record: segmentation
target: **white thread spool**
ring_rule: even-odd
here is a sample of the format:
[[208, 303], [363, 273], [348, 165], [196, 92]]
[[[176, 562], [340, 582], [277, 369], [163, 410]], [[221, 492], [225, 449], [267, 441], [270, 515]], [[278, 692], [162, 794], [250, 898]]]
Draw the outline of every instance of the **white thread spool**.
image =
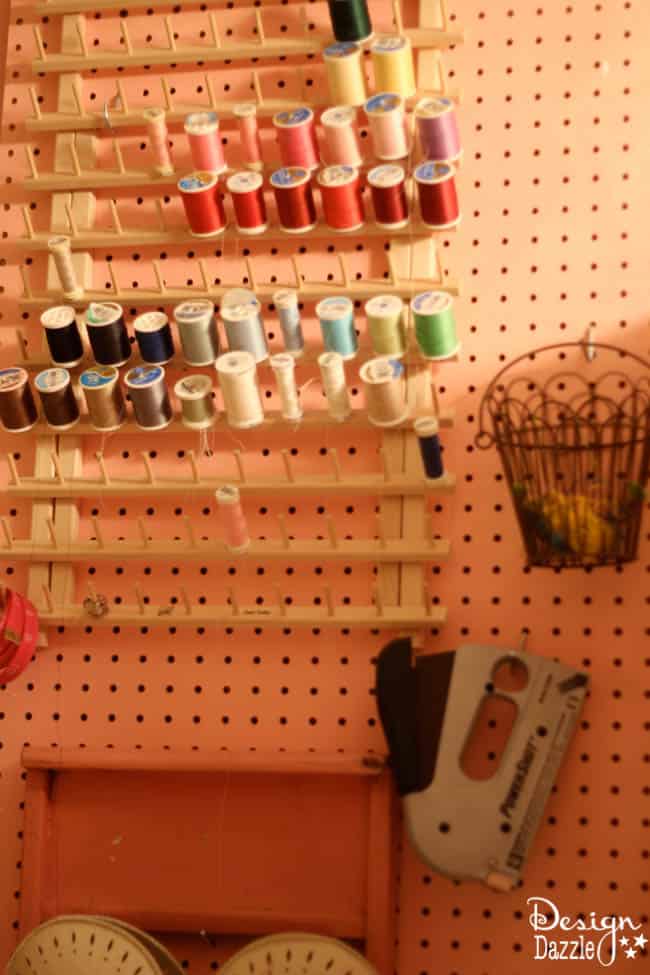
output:
[[332, 418], [341, 423], [350, 416], [351, 410], [345, 374], [344, 361], [342, 356], [335, 352], [324, 352], [318, 358], [318, 363], [320, 370], [324, 391], [327, 399], [329, 412]]
[[302, 418], [303, 412], [299, 402], [295, 378], [295, 359], [287, 352], [274, 355], [270, 358], [270, 364], [273, 370], [282, 404], [282, 415], [284, 419], [291, 421], [298, 421]]
[[360, 377], [363, 383], [368, 417], [372, 424], [381, 427], [391, 427], [401, 424], [408, 416], [408, 408], [405, 401], [404, 382], [403, 376], [404, 368], [399, 360], [386, 356], [369, 359], [360, 369]]
[[69, 300], [77, 300], [83, 297], [84, 291], [77, 279], [73, 263], [70, 239], [62, 234], [48, 240], [48, 248], [53, 259], [61, 284], [64, 297]]
[[223, 398], [226, 415], [229, 425], [235, 428], [245, 429], [260, 425], [264, 419], [264, 413], [257, 375], [255, 359], [250, 353], [242, 351], [224, 353], [216, 359], [215, 365]]

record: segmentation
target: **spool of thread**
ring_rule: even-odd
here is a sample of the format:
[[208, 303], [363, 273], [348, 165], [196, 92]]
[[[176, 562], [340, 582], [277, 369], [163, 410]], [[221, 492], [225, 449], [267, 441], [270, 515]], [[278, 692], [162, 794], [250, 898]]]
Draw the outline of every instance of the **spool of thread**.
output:
[[309, 170], [318, 169], [319, 161], [319, 152], [316, 134], [315, 120], [313, 111], [304, 105], [291, 111], [284, 111], [276, 113], [272, 118], [283, 166], [288, 167], [299, 167]]
[[240, 171], [231, 175], [227, 181], [227, 188], [231, 195], [234, 209], [237, 228], [241, 233], [250, 234], [258, 234], [264, 232], [267, 228], [267, 218], [262, 176], [260, 172], [246, 171]]
[[51, 238], [48, 242], [48, 249], [53, 259], [61, 285], [63, 296], [69, 300], [77, 300], [83, 297], [84, 289], [78, 282], [73, 262], [70, 239], [65, 236], [59, 235]]
[[405, 187], [405, 172], [401, 166], [394, 164], [382, 164], [370, 170], [368, 174], [368, 183], [370, 187], [375, 215], [376, 224], [387, 229], [397, 229], [407, 226], [409, 217], [408, 204]]
[[345, 165], [357, 168], [361, 166], [363, 162], [356, 123], [356, 110], [348, 106], [339, 105], [326, 110], [321, 116], [321, 123], [323, 127], [324, 141], [323, 160], [328, 165]]
[[197, 171], [181, 178], [177, 185], [182, 198], [183, 204], [190, 230], [193, 236], [200, 237], [210, 237], [222, 233], [226, 224], [225, 212], [222, 199], [218, 175], [205, 171]]
[[206, 429], [214, 425], [216, 414], [214, 404], [212, 383], [208, 376], [202, 375], [188, 375], [177, 381], [174, 387], [174, 391], [181, 405], [181, 418], [184, 426], [196, 430]]
[[366, 98], [366, 89], [365, 78], [362, 63], [362, 48], [354, 42], [341, 42], [327, 46], [323, 51], [323, 57], [325, 65], [330, 97], [329, 101], [337, 106], [359, 106], [363, 104]]
[[424, 159], [434, 161], [454, 161], [458, 159], [462, 152], [459, 132], [454, 103], [448, 98], [443, 97], [424, 98], [416, 105], [414, 113], [420, 146]]
[[[261, 307], [259, 301], [253, 293], [248, 294], [246, 289], [234, 289], [225, 293], [222, 302], [221, 309], [228, 345], [230, 351], [245, 351], [251, 354], [256, 363], [265, 361], [269, 356], [267, 341], [261, 314]], [[244, 294], [238, 294], [241, 290]]]
[[431, 229], [438, 230], [446, 229], [456, 226], [460, 220], [459, 206], [455, 182], [455, 169], [451, 164], [427, 161], [419, 165], [414, 172], [414, 178], [417, 186], [422, 222]]
[[217, 113], [213, 111], [206, 111], [187, 114], [184, 123], [184, 128], [188, 137], [193, 164], [196, 170], [205, 170], [214, 174], [220, 174], [226, 169], [226, 165], [223, 148], [219, 131], [219, 119]]
[[304, 350], [304, 338], [302, 330], [298, 293], [290, 289], [282, 289], [275, 292], [272, 299], [277, 311], [284, 340], [285, 350], [295, 358], [302, 357]]
[[354, 323], [354, 305], [349, 298], [342, 296], [333, 296], [321, 300], [316, 307], [316, 313], [319, 319], [324, 344], [327, 351], [337, 352], [346, 360], [354, 358], [358, 351], [358, 343]]
[[28, 372], [19, 366], [0, 369], [0, 421], [5, 430], [16, 433], [26, 432], [34, 426], [38, 418], [38, 413], [30, 385]]
[[179, 334], [184, 361], [190, 366], [203, 366], [212, 365], [220, 352], [219, 341], [214, 305], [209, 299], [194, 299], [177, 304], [172, 312]]
[[392, 92], [384, 92], [373, 96], [366, 101], [364, 108], [369, 123], [373, 145], [374, 153], [378, 159], [387, 160], [397, 160], [405, 157], [409, 154], [409, 149], [405, 123], [404, 100], [399, 94]]
[[348, 232], [357, 230], [363, 226], [365, 219], [360, 176], [358, 170], [350, 166], [328, 166], [320, 171], [317, 178], [320, 189], [324, 218], [327, 225], [334, 230]]
[[48, 425], [57, 430], [62, 431], [70, 429], [79, 421], [80, 413], [76, 397], [72, 386], [70, 374], [65, 368], [55, 367], [43, 371], [37, 374], [34, 381], [41, 400], [44, 415]]
[[377, 356], [390, 356], [394, 358], [401, 358], [406, 352], [406, 341], [404, 317], [404, 303], [400, 297], [393, 295], [378, 295], [368, 300], [365, 305], [365, 311], [373, 350]]
[[252, 102], [236, 104], [233, 108], [233, 113], [237, 121], [244, 165], [247, 169], [256, 170], [263, 170], [262, 148], [257, 117], [257, 105]]
[[258, 382], [255, 361], [249, 352], [238, 351], [225, 353], [216, 360], [215, 364], [223, 399], [228, 424], [234, 428], [243, 429], [254, 427], [262, 423], [264, 419], [263, 405]]
[[438, 433], [440, 424], [435, 416], [418, 418], [414, 423], [413, 427], [417, 436], [424, 469], [427, 478], [432, 479], [440, 478], [444, 473], [444, 469], [442, 457], [442, 451]]
[[274, 171], [270, 179], [276, 203], [279, 221], [281, 228], [288, 233], [303, 233], [314, 228], [316, 224], [316, 209], [308, 170], [300, 167], [287, 167]]
[[284, 419], [295, 422], [301, 420], [303, 413], [299, 401], [295, 378], [295, 359], [288, 353], [279, 353], [269, 358], [281, 399], [282, 407], [282, 415]]
[[165, 379], [165, 371], [162, 366], [154, 365], [132, 367], [126, 374], [124, 380], [132, 402], [136, 424], [141, 428], [154, 431], [162, 429], [168, 426], [172, 419], [173, 414]]
[[386, 356], [369, 359], [360, 369], [360, 377], [363, 383], [369, 421], [374, 425], [381, 427], [393, 427], [403, 422], [408, 417], [408, 408], [405, 401], [404, 380], [403, 376], [404, 368], [399, 360]]
[[241, 505], [239, 489], [234, 485], [223, 485], [214, 493], [219, 507], [221, 522], [223, 528], [225, 545], [231, 552], [242, 552], [249, 548], [250, 542], [246, 519]]
[[159, 107], [147, 108], [143, 113], [146, 124], [148, 136], [155, 160], [155, 172], [164, 176], [172, 175], [174, 171], [169, 149], [169, 136], [165, 110]]
[[174, 354], [174, 345], [168, 318], [164, 312], [154, 311], [139, 315], [134, 322], [135, 335], [143, 362], [150, 364], [164, 364], [171, 360]]
[[83, 346], [76, 319], [75, 310], [72, 306], [63, 305], [47, 309], [41, 316], [41, 324], [45, 330], [45, 334], [52, 361], [55, 365], [71, 368], [79, 364], [83, 357]]
[[335, 421], [342, 422], [351, 415], [351, 407], [346, 382], [343, 356], [335, 352], [324, 352], [318, 358], [318, 364], [320, 369], [321, 377], [330, 415]]
[[417, 91], [414, 68], [412, 46], [409, 38], [400, 36], [383, 36], [377, 38], [371, 46], [371, 54], [374, 72], [375, 90], [382, 92], [394, 92], [406, 99], [413, 97]]
[[339, 41], [363, 41], [372, 36], [372, 28], [366, 0], [328, 0], [329, 12], [334, 36]]
[[131, 355], [131, 347], [124, 319], [123, 308], [116, 302], [92, 302], [86, 312], [86, 325], [91, 348], [96, 362], [101, 365], [109, 365], [120, 366], [126, 363]]
[[414, 317], [416, 338], [420, 351], [425, 358], [436, 360], [443, 360], [454, 356], [461, 349], [457, 338], [453, 303], [450, 295], [440, 291], [429, 291], [416, 295], [411, 301], [410, 306]]
[[119, 380], [119, 372], [114, 366], [95, 366], [83, 371], [79, 380], [85, 400], [91, 425], [96, 429], [103, 432], [111, 432], [120, 428], [126, 417], [126, 404]]

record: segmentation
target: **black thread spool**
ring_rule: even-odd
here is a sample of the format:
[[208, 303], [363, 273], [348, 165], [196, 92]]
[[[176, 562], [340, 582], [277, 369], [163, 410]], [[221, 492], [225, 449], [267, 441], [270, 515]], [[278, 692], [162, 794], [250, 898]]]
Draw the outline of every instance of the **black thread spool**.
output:
[[427, 478], [434, 479], [442, 477], [444, 473], [444, 467], [442, 457], [442, 450], [439, 438], [439, 422], [435, 416], [417, 418], [413, 425], [414, 430], [417, 436], [424, 470]]
[[44, 330], [52, 362], [58, 366], [70, 368], [77, 366], [83, 358], [83, 346], [76, 319], [75, 310], [72, 306], [63, 305], [47, 309], [41, 316], [40, 320]]
[[116, 302], [103, 302], [101, 303], [91, 303], [86, 312], [86, 322], [89, 340], [95, 360], [99, 365], [110, 365], [118, 367], [125, 364], [131, 356], [131, 348], [124, 319], [123, 308]]
[[133, 407], [136, 422], [139, 427], [153, 431], [162, 429], [169, 425], [173, 416], [171, 404], [165, 380], [165, 369], [160, 366], [136, 366], [128, 371], [124, 379]]
[[60, 431], [68, 430], [78, 422], [80, 415], [78, 403], [72, 386], [70, 374], [67, 369], [57, 367], [42, 371], [36, 377], [34, 382], [40, 397], [45, 417], [49, 426]]
[[0, 420], [5, 429], [15, 433], [26, 432], [34, 426], [38, 418], [38, 412], [30, 385], [28, 372], [20, 367], [11, 367], [0, 370]]

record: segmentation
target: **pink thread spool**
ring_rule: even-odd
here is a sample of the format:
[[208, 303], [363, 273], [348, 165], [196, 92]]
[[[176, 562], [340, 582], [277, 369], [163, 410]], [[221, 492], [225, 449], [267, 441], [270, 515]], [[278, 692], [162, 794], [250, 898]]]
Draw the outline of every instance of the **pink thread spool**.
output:
[[273, 119], [282, 162], [284, 167], [299, 167], [310, 170], [318, 168], [319, 164], [319, 153], [315, 125], [314, 113], [310, 108], [303, 106], [291, 111], [283, 111], [276, 114]]
[[219, 506], [221, 523], [223, 528], [225, 545], [231, 552], [244, 552], [250, 545], [250, 539], [246, 519], [241, 505], [239, 489], [234, 485], [223, 485], [214, 493]]
[[423, 159], [439, 162], [458, 160], [462, 152], [454, 103], [448, 98], [444, 97], [424, 98], [416, 106], [414, 112]]
[[166, 112], [161, 108], [148, 108], [143, 114], [146, 121], [148, 138], [156, 160], [155, 171], [161, 175], [171, 175], [174, 171], [170, 155], [168, 143], [169, 136], [166, 121]]
[[369, 121], [374, 151], [377, 158], [383, 160], [397, 160], [408, 156], [408, 142], [405, 128], [404, 101], [400, 94], [389, 92], [375, 95], [366, 101], [364, 109]]
[[356, 119], [356, 110], [350, 106], [336, 106], [326, 110], [321, 116], [325, 143], [323, 151], [323, 160], [326, 165], [342, 165], [357, 168], [362, 165], [363, 160], [360, 148]]
[[233, 114], [237, 120], [242, 150], [243, 164], [246, 168], [254, 170], [263, 170], [262, 148], [257, 117], [257, 107], [254, 102], [235, 104]]
[[185, 119], [184, 128], [189, 140], [190, 149], [194, 166], [198, 170], [206, 170], [215, 173], [222, 173], [226, 168], [224, 153], [219, 132], [219, 121], [217, 113], [212, 111], [190, 113]]

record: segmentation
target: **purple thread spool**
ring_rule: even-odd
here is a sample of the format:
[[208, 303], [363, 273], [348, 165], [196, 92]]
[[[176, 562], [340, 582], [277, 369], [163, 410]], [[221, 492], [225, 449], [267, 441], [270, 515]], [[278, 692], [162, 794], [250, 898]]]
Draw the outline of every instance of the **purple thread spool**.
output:
[[430, 479], [436, 479], [442, 477], [444, 473], [444, 468], [442, 458], [442, 450], [438, 434], [439, 424], [436, 417], [422, 417], [414, 421], [413, 427], [417, 436], [426, 477]]
[[439, 161], [456, 161], [462, 153], [454, 103], [447, 97], [434, 97], [421, 100], [415, 107], [415, 113], [418, 135], [424, 160]]

